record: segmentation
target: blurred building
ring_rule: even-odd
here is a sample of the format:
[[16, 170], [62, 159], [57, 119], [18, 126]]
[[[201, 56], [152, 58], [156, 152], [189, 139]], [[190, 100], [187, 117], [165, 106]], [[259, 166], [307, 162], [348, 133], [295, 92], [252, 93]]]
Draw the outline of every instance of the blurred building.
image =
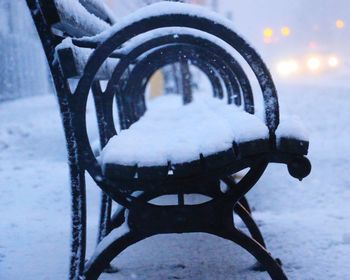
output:
[[0, 101], [33, 95], [42, 94], [49, 92], [48, 72], [42, 48], [27, 7], [25, 0], [1, 0], [0, 3], [0, 91]]

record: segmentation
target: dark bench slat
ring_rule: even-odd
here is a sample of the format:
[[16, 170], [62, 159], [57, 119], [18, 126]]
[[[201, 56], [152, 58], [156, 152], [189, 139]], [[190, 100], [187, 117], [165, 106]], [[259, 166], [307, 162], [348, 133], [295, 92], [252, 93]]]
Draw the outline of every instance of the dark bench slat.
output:
[[308, 154], [309, 142], [307, 141], [294, 138], [281, 137], [278, 142], [277, 146], [278, 150], [282, 151], [283, 152], [287, 152], [302, 155], [306, 155]]

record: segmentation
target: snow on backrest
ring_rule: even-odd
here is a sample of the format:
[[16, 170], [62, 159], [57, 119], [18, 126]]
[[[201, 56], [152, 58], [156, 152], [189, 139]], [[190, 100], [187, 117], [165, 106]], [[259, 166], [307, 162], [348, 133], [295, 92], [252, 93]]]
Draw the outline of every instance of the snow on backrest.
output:
[[[65, 38], [56, 48], [56, 59], [60, 60], [61, 64], [62, 70], [66, 78], [79, 78], [82, 74], [89, 58], [94, 49], [86, 48], [80, 48], [74, 45], [71, 38]], [[101, 80], [108, 80], [111, 76], [114, 69], [119, 60], [110, 58], [102, 64], [96, 76], [96, 79]], [[69, 61], [69, 63], [66, 62]]]
[[114, 24], [116, 21], [115, 17], [111, 9], [101, 0], [79, 0], [80, 4], [84, 6], [86, 10], [103, 20], [109, 23]]
[[[97, 13], [90, 13], [86, 6], [92, 11], [92, 7], [96, 7], [91, 4], [86, 4], [92, 1], [86, 1], [84, 2], [85, 6], [80, 3], [78, 0], [47, 0], [40, 3], [46, 19], [49, 24], [56, 29], [60, 30], [74, 37], [91, 36], [96, 35], [102, 32], [107, 30], [111, 25], [99, 17], [95, 15]], [[100, 15], [102, 14], [101, 9], [95, 9], [94, 11], [98, 10]]]

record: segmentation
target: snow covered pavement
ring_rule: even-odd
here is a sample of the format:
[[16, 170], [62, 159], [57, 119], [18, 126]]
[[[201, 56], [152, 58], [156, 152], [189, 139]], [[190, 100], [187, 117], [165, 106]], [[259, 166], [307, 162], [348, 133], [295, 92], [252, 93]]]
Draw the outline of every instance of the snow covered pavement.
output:
[[[260, 226], [272, 254], [283, 261], [285, 271], [290, 279], [309, 280], [350, 279], [350, 179], [347, 172], [350, 165], [350, 113], [348, 108], [350, 103], [350, 88], [340, 87], [283, 86], [278, 88], [282, 113], [299, 115], [310, 132], [310, 159], [313, 165], [312, 174], [301, 183], [289, 176], [285, 166], [272, 165], [249, 195], [250, 200], [255, 209], [254, 215]], [[25, 99], [0, 104], [0, 280], [22, 279], [29, 280], [51, 279], [56, 280], [66, 279], [68, 268], [70, 212], [69, 182], [64, 138], [55, 97], [50, 95]], [[204, 234], [189, 234], [152, 237], [126, 250], [115, 263], [122, 269], [118, 274], [106, 275], [102, 279], [270, 279], [266, 274], [249, 270], [255, 261], [241, 249], [227, 241]], [[88, 202], [90, 222], [88, 226], [89, 254], [94, 249], [99, 196], [97, 188], [88, 180]]]

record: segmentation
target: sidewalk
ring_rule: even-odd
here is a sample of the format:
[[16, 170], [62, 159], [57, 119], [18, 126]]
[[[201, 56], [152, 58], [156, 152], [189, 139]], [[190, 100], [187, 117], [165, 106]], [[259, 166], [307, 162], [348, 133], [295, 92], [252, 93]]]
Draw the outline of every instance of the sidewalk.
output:
[[[260, 225], [271, 253], [283, 261], [285, 271], [290, 279], [309, 280], [350, 279], [350, 198], [350, 180], [348, 176], [350, 164], [350, 128], [349, 119], [350, 89], [294, 87], [279, 88], [282, 113], [298, 114], [310, 131], [310, 159], [313, 165], [312, 174], [301, 183], [290, 177], [285, 166], [270, 166], [258, 185], [249, 195], [252, 206], [256, 209], [254, 216]], [[50, 279], [55, 280], [67, 279], [70, 225], [70, 209], [69, 182], [64, 137], [54, 96], [49, 95], [24, 99], [0, 104], [0, 279], [5, 280], [21, 279], [30, 280]], [[124, 252], [116, 263], [121, 269], [118, 275], [107, 275], [101, 279], [250, 279], [269, 279], [267, 274], [248, 270], [256, 262], [241, 249], [227, 241], [203, 234], [190, 234], [153, 237], [138, 244]], [[90, 222], [88, 226], [89, 254], [94, 247], [98, 208], [98, 190], [88, 178], [88, 202]]]

